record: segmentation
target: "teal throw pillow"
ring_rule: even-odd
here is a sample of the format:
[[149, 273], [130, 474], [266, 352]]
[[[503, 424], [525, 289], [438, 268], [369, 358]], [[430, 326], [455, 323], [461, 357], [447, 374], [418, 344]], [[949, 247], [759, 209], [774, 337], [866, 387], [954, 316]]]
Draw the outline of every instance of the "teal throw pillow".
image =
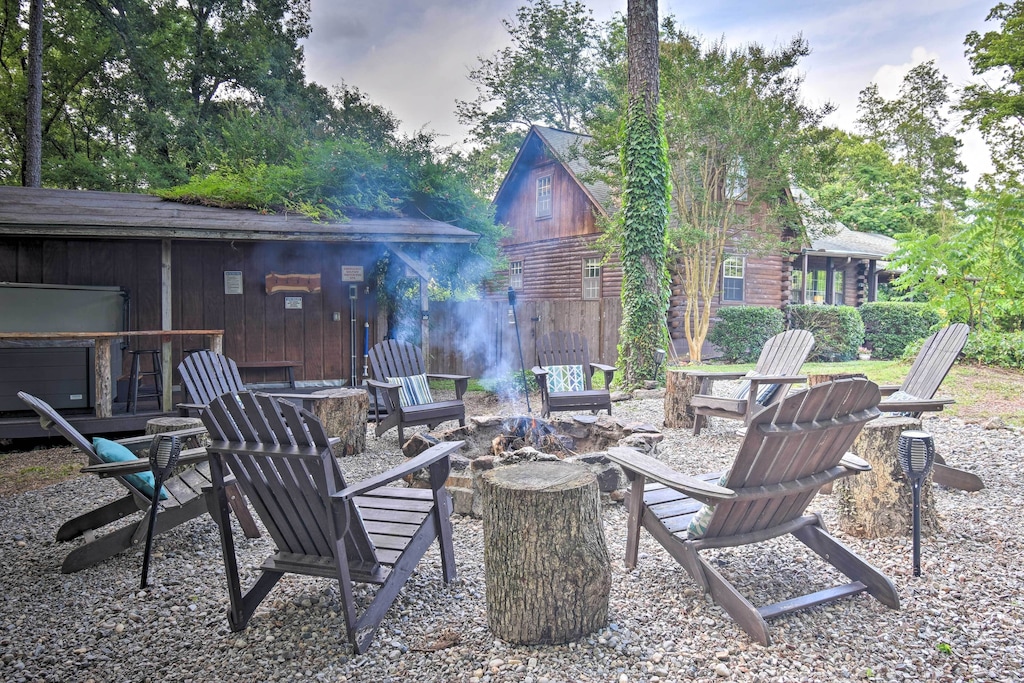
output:
[[547, 373], [547, 390], [552, 393], [577, 392], [584, 391], [586, 387], [585, 379], [582, 365], [552, 365], [546, 367]]
[[425, 374], [403, 377], [390, 377], [386, 378], [388, 383], [396, 383], [400, 384], [399, 395], [401, 407], [406, 407], [427, 404], [434, 402], [430, 392], [429, 382]]
[[[136, 455], [123, 445], [104, 438], [97, 437], [93, 439], [93, 447], [100, 459], [105, 463], [120, 462], [130, 462], [138, 459]], [[123, 476], [124, 478], [138, 488], [143, 494], [152, 499], [155, 486], [155, 480], [152, 472], [147, 471]], [[169, 497], [162, 486], [159, 499], [165, 500]]]

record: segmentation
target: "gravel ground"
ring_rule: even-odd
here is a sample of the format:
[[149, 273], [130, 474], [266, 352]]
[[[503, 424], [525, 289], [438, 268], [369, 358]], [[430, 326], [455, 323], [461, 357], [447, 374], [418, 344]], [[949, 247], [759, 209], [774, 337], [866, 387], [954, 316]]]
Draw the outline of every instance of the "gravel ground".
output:
[[[1019, 510], [1024, 506], [1024, 438], [1019, 430], [992, 429], [934, 416], [924, 421], [949, 463], [980, 474], [987, 486], [977, 494], [941, 489], [935, 495], [943, 531], [923, 543], [923, 577], [912, 577], [909, 537], [867, 541], [834, 533], [896, 582], [903, 609], [893, 612], [865, 595], [770, 622], [772, 646], [754, 645], [723, 611], [700, 594], [683, 570], [645, 533], [638, 568], [628, 573], [622, 565], [626, 516], [620, 504], [604, 506], [605, 533], [613, 561], [609, 627], [567, 645], [518, 647], [495, 640], [486, 627], [481, 521], [460, 516], [453, 521], [459, 579], [449, 587], [441, 583], [438, 553], [431, 550], [388, 614], [368, 654], [354, 655], [345, 638], [336, 584], [290, 575], [280, 582], [242, 633], [231, 633], [225, 615], [227, 597], [215, 524], [204, 516], [157, 538], [149, 590], [139, 591], [141, 551], [130, 552], [72, 576], [58, 573], [69, 546], [52, 540], [59, 524], [98, 502], [120, 494], [117, 483], [86, 477], [0, 500], [0, 679], [9, 681], [255, 681], [310, 679], [320, 681], [701, 681], [728, 680], [793, 681], [874, 680], [1007, 681], [1024, 679], [1024, 636], [1021, 555], [1024, 538]], [[804, 591], [833, 577], [832, 571], [794, 542], [781, 539], [757, 547], [717, 551], [720, 568], [747, 595], [782, 597], [788, 587]], [[668, 430], [658, 456], [685, 471], [695, 473], [727, 467], [736, 449], [735, 423], [713, 420], [711, 432], [695, 438], [680, 430]], [[368, 436], [368, 453], [341, 461], [351, 481], [401, 461], [394, 430], [380, 439]], [[616, 416], [662, 424], [662, 400], [644, 399], [615, 404]], [[241, 565], [255, 567], [273, 550], [270, 540], [238, 537]], [[438, 651], [422, 651], [447, 630], [457, 631], [462, 642]], [[835, 506], [831, 496], [820, 496], [812, 504], [835, 530]]]

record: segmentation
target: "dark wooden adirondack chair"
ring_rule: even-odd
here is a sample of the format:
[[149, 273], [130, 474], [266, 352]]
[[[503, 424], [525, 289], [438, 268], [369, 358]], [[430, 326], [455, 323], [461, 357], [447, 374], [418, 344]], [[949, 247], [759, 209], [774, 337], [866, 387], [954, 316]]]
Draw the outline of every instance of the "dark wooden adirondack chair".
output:
[[900, 412], [916, 417], [927, 411], [941, 411], [945, 406], [955, 402], [951, 399], [935, 399], [935, 394], [965, 345], [969, 334], [969, 326], [962, 323], [954, 323], [940, 330], [926, 339], [903, 383], [899, 386], [889, 385], [881, 387], [883, 399], [878, 408], [884, 412]]
[[[232, 630], [242, 630], [278, 580], [287, 572], [338, 580], [349, 642], [359, 654], [367, 650], [384, 615], [434, 539], [439, 541], [443, 581], [450, 582], [456, 574], [450, 522], [451, 499], [444, 485], [450, 468], [449, 454], [462, 446], [463, 442], [446, 442], [431, 448], [398, 467], [355, 484], [347, 485], [321, 423], [310, 413], [266, 394], [230, 393], [213, 400], [202, 416], [214, 440], [209, 448], [214, 494], [210, 509], [220, 528], [230, 601], [229, 622]], [[256, 581], [243, 594], [223, 482], [228, 473], [233, 474], [276, 544], [277, 552], [266, 560]], [[428, 468], [430, 488], [388, 487], [390, 483], [420, 469]], [[372, 601], [358, 616], [352, 583], [380, 584]]]
[[[969, 325], [957, 323], [945, 327], [926, 339], [903, 383], [899, 386], [888, 385], [881, 388], [883, 397], [879, 410], [916, 417], [920, 417], [923, 412], [942, 411], [946, 405], [954, 403], [954, 399], [936, 399], [935, 394], [965, 345], [969, 334]], [[967, 491], [976, 491], [985, 488], [982, 480], [975, 474], [949, 466], [940, 455], [936, 454], [932, 479], [934, 483]]]
[[[71, 443], [88, 456], [90, 464], [81, 471], [114, 478], [128, 490], [126, 495], [67, 522], [59, 528], [56, 539], [64, 542], [86, 534], [88, 541], [68, 554], [61, 567], [62, 573], [70, 573], [92, 566], [134, 546], [145, 539], [152, 500], [128, 475], [149, 471], [151, 465], [144, 455], [136, 461], [104, 463], [90, 442], [47, 403], [25, 392], [19, 392], [18, 397], [37, 413], [44, 428], [57, 430]], [[169, 498], [160, 501], [154, 534], [159, 534], [205, 513], [208, 509], [201, 489], [212, 485], [204, 447], [183, 450], [178, 465], [184, 468], [162, 484]], [[228, 488], [228, 499], [246, 535], [253, 538], [259, 537], [259, 532], [237, 489], [233, 485]], [[146, 513], [140, 520], [100, 536], [95, 536], [94, 531], [138, 511]], [[142, 436], [117, 441], [137, 454], [148, 448], [154, 437]], [[166, 433], [184, 438], [206, 432], [202, 427]]]
[[[625, 560], [628, 567], [636, 567], [641, 525], [680, 563], [697, 584], [715, 600], [755, 640], [767, 646], [770, 640], [766, 620], [866, 591], [889, 607], [899, 609], [898, 591], [887, 578], [828, 533], [819, 515], [804, 513], [811, 500], [825, 483], [869, 469], [868, 463], [846, 452], [866, 422], [878, 416], [879, 388], [868, 380], [857, 378], [824, 383], [793, 394], [782, 401], [760, 409], [751, 420], [732, 467], [720, 486], [717, 474], [699, 478], [682, 475], [660, 461], [629, 448], [612, 448], [608, 456], [622, 466], [632, 483], [627, 500], [629, 518]], [[698, 555], [701, 550], [759, 543], [789, 533], [850, 579], [849, 583], [757, 608], [722, 575], [717, 564]]]
[[[227, 356], [207, 350], [201, 350], [188, 355], [182, 361], [177, 368], [189, 401], [178, 405], [179, 413], [183, 416], [189, 415], [190, 411], [201, 412], [212, 399], [229, 391], [244, 391], [245, 387], [241, 378], [236, 362]], [[299, 404], [308, 409], [317, 398], [311, 395], [303, 394], [271, 392], [275, 396]]]
[[[555, 331], [541, 337], [537, 341], [538, 366], [532, 369], [540, 389], [542, 401], [542, 413], [545, 418], [552, 412], [575, 411], [583, 410], [595, 412], [604, 408], [611, 416], [610, 386], [617, 368], [590, 361], [587, 339], [578, 333]], [[592, 376], [597, 369], [604, 373], [605, 389], [593, 390]]]
[[[733, 372], [710, 372], [688, 371], [688, 376], [701, 378], [701, 387], [698, 393], [691, 398], [690, 404], [694, 413], [693, 435], [698, 435], [707, 422], [708, 416], [742, 420], [747, 424], [758, 407], [780, 400], [787, 394], [788, 384], [806, 382], [806, 377], [798, 374], [814, 345], [813, 335], [805, 330], [789, 330], [769, 338], [762, 350], [753, 373]], [[717, 397], [712, 395], [713, 383], [716, 379], [734, 380], [746, 379], [733, 397]]]
[[[376, 426], [375, 433], [377, 437], [393, 427], [397, 427], [399, 444], [404, 444], [404, 426], [425, 425], [432, 429], [445, 421], [458, 420], [460, 425], [465, 426], [465, 406], [462, 398], [468, 386], [469, 377], [464, 375], [432, 374], [427, 373], [421, 350], [410, 343], [394, 340], [385, 340], [371, 348], [368, 355], [373, 376], [368, 382], [369, 387], [376, 391], [373, 409]], [[428, 379], [453, 380], [455, 385], [456, 399], [452, 401], [434, 401], [429, 394], [429, 387], [423, 390]], [[419, 387], [420, 391], [413, 391], [414, 386]]]

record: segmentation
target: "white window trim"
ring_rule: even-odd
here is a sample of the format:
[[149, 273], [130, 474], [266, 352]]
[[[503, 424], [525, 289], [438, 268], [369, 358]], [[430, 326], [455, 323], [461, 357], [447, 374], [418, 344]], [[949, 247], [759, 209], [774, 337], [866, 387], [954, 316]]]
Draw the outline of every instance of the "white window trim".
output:
[[[601, 297], [601, 258], [586, 257], [582, 259], [582, 298], [585, 300], [599, 300]], [[588, 268], [592, 265], [596, 265], [597, 274], [592, 276], [588, 276]], [[594, 290], [594, 295], [588, 297], [588, 284], [591, 285], [590, 289]]]
[[[537, 177], [535, 191], [536, 204], [535, 217], [538, 219], [551, 218], [553, 213], [553, 174], [548, 174]], [[546, 196], [542, 197], [542, 182], [546, 180]], [[542, 207], [546, 206], [546, 212]]]
[[523, 260], [509, 261], [509, 286], [514, 290], [522, 290], [523, 286], [523, 276], [524, 264]]
[[[723, 302], [727, 301], [731, 303], [743, 303], [745, 300], [745, 256], [730, 254], [726, 254], [723, 259], [722, 268], [722, 286], [721, 299]], [[741, 295], [739, 299], [727, 299], [725, 296], [725, 283], [726, 279], [740, 280], [740, 287]], [[740, 275], [727, 275], [726, 270], [728, 260], [738, 260], [740, 265]]]

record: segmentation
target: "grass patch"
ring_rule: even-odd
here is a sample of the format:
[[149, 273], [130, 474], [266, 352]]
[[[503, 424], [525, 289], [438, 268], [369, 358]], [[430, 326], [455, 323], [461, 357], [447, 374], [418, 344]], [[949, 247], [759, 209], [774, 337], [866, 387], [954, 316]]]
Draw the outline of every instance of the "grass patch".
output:
[[[943, 412], [967, 420], [979, 420], [998, 416], [1008, 424], [1024, 428], [1024, 373], [1012, 370], [971, 364], [957, 363], [952, 369], [939, 389], [937, 397], [954, 398], [957, 402]], [[822, 374], [861, 373], [880, 385], [900, 385], [910, 370], [910, 363], [898, 361], [857, 361], [837, 363], [805, 363], [800, 374]], [[731, 365], [706, 365], [707, 370], [733, 371], [748, 371], [754, 368], [754, 363]]]

